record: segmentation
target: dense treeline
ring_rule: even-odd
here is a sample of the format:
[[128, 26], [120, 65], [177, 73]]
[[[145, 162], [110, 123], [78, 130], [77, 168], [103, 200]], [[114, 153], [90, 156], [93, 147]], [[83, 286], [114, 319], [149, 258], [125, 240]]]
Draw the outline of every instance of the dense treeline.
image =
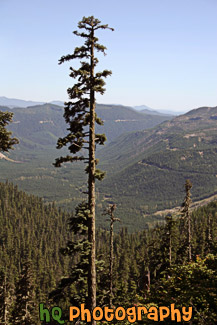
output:
[[[66, 225], [69, 215], [61, 211], [53, 205], [44, 205], [42, 199], [24, 193], [11, 184], [6, 184], [0, 183], [0, 269], [2, 281], [11, 289], [7, 291], [5, 299], [9, 301], [8, 303], [12, 308], [15, 299], [16, 285], [19, 281], [19, 277], [26, 267], [25, 265], [31, 263], [31, 271], [34, 282], [35, 302], [46, 299], [47, 293], [51, 288], [55, 286], [57, 281], [63, 273], [67, 271], [68, 263], [66, 259], [59, 253], [60, 246], [64, 244], [67, 239], [68, 233], [66, 230]], [[2, 289], [0, 294], [4, 291], [2, 287], [3, 283], [1, 281], [0, 285]], [[11, 298], [6, 297], [11, 293]]]
[[[182, 217], [167, 216], [165, 224], [156, 226], [155, 228], [132, 234], [123, 229], [114, 237], [113, 288], [113, 305], [126, 307], [153, 304], [166, 306], [174, 302], [177, 308], [183, 306], [192, 306], [194, 319], [193, 324], [213, 324], [217, 316], [216, 306], [217, 292], [217, 203], [212, 201], [208, 206], [200, 208], [192, 213], [192, 230], [192, 261], [188, 262], [185, 224]], [[11, 184], [0, 184], [0, 324], [20, 324], [18, 320], [25, 316], [21, 313], [26, 307], [24, 301], [28, 302], [29, 318], [24, 324], [40, 324], [38, 313], [38, 303], [43, 302], [49, 306], [53, 302], [48, 300], [48, 294], [57, 287], [58, 281], [69, 274], [69, 269], [78, 261], [73, 255], [72, 260], [60, 254], [60, 250], [72, 236], [67, 229], [67, 220], [72, 216], [51, 205], [45, 205], [41, 199], [25, 194]], [[97, 267], [98, 280], [97, 287], [97, 306], [109, 305], [109, 255], [110, 251], [109, 238], [109, 232], [101, 229], [97, 230], [97, 258], [100, 262]], [[58, 304], [66, 309], [66, 315], [71, 298], [79, 295], [78, 288], [72, 284], [65, 294], [64, 301], [59, 300]], [[146, 319], [141, 323], [154, 322]], [[85, 293], [85, 280], [82, 285]]]

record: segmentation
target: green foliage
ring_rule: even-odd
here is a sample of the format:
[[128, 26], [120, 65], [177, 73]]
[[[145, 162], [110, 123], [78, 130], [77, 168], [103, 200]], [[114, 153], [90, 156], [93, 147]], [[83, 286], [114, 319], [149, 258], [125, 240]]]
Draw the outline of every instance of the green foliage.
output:
[[64, 301], [68, 301], [74, 306], [78, 306], [82, 303], [87, 303], [87, 283], [88, 267], [89, 263], [88, 258], [90, 250], [91, 244], [87, 239], [88, 225], [88, 220], [90, 212], [88, 208], [88, 204], [84, 202], [79, 204], [76, 210], [75, 216], [71, 216], [68, 222], [70, 229], [74, 234], [74, 241], [69, 240], [65, 248], [61, 248], [60, 251], [64, 256], [69, 256], [73, 257], [73, 264], [70, 269], [70, 273], [69, 277], [62, 278], [57, 288], [50, 295], [51, 299], [56, 302]]
[[13, 293], [13, 285], [10, 280], [8, 276], [7, 272], [5, 268], [4, 268], [0, 270], [0, 323], [5, 325], [9, 323], [9, 317], [11, 310], [12, 301]]
[[[128, 224], [132, 231], [135, 229], [135, 224], [130, 216], [135, 213], [137, 220], [137, 229], [144, 227], [144, 218], [148, 225], [154, 220], [153, 212], [166, 209], [181, 205], [183, 198], [183, 184], [186, 179], [190, 178], [195, 187], [192, 190], [192, 197], [193, 201], [204, 199], [216, 193], [217, 187], [217, 181], [216, 152], [217, 154], [216, 122], [210, 117], [217, 113], [217, 107], [209, 109], [205, 107], [176, 118], [169, 122], [166, 122], [150, 130], [131, 133], [123, 135], [113, 142], [99, 152], [99, 157], [101, 162], [101, 166], [107, 170], [107, 176], [102, 184], [99, 185], [99, 192], [102, 192], [101, 198], [107, 205], [109, 197], [109, 204], [119, 204], [121, 209], [120, 214], [124, 222]], [[201, 117], [198, 121], [192, 118]]]
[[[108, 27], [108, 25], [101, 25], [100, 21], [91, 16], [92, 17], [83, 17], [82, 21], [78, 23], [78, 28], [87, 30], [83, 32], [74, 31], [74, 34], [85, 39], [84, 45], [80, 47], [76, 47], [73, 54], [69, 54], [60, 58], [59, 64], [76, 59], [86, 59], [89, 61], [81, 61], [81, 66], [77, 69], [70, 67], [70, 77], [79, 81], [72, 87], [67, 90], [69, 97], [71, 101], [65, 103], [65, 110], [64, 117], [66, 122], [70, 126], [66, 129], [70, 132], [64, 137], [58, 139], [57, 147], [59, 149], [67, 145], [70, 152], [75, 155], [84, 148], [89, 150], [90, 144], [90, 130], [86, 126], [92, 127], [90, 123], [93, 106], [94, 104], [94, 115], [95, 113], [95, 102], [94, 93], [98, 92], [102, 95], [106, 89], [102, 87], [106, 84], [103, 79], [112, 74], [111, 71], [105, 70], [101, 72], [93, 73], [94, 69], [98, 62], [98, 60], [94, 55], [94, 49], [105, 54], [106, 47], [97, 43], [98, 39], [94, 34], [95, 31], [99, 29], [113, 29]], [[63, 162], [76, 160], [77, 161], [81, 160], [88, 161], [88, 157], [76, 155], [75, 157], [67, 156], [64, 158], [56, 159], [55, 166], [60, 167]], [[96, 143], [103, 145], [107, 137], [102, 134], [96, 134]], [[102, 121], [95, 114], [94, 119], [98, 124], [102, 124]], [[88, 143], [88, 147], [84, 146]]]
[[[19, 148], [22, 152], [26, 148], [30, 149], [39, 150], [44, 148], [49, 149], [53, 149], [53, 147], [56, 143], [58, 138], [63, 136], [66, 131], [66, 125], [64, 120], [62, 117], [64, 108], [50, 103], [42, 105], [38, 105], [26, 108], [16, 107], [12, 109], [7, 107], [0, 107], [0, 110], [6, 114], [7, 110], [10, 114], [13, 113], [13, 117], [14, 123], [8, 124], [8, 129], [14, 133], [20, 140]], [[129, 107], [118, 105], [105, 105], [96, 103], [96, 110], [97, 116], [100, 116], [103, 122], [103, 125], [96, 125], [96, 132], [106, 133], [108, 142], [112, 141], [123, 133], [150, 128], [170, 118], [168, 117], [152, 115], [145, 116]]]
[[17, 187], [10, 184], [6, 184], [0, 183], [0, 270], [3, 266], [5, 270], [6, 276], [9, 282], [13, 287], [16, 282], [21, 269], [21, 264], [23, 259], [27, 254], [32, 261], [33, 272], [37, 273], [36, 280], [36, 296], [37, 300], [46, 299], [47, 294], [55, 285], [60, 276], [68, 271], [68, 263], [59, 252], [60, 247], [62, 247], [69, 237], [65, 232], [67, 221], [70, 215], [57, 208], [54, 204], [50, 205], [45, 205], [42, 200], [36, 197], [28, 195], [23, 192], [19, 191]]
[[4, 112], [0, 111], [0, 152], [6, 152], [13, 148], [13, 146], [19, 142], [18, 139], [10, 137], [12, 133], [6, 130], [6, 126], [10, 123], [12, 122], [13, 113], [8, 112]]
[[[205, 324], [214, 324], [216, 317], [216, 278], [217, 232], [217, 203], [213, 202], [208, 205], [196, 210], [192, 214], [192, 263], [185, 263], [181, 249], [184, 234], [180, 233], [180, 220], [168, 215], [166, 222], [151, 229], [131, 234], [125, 229], [114, 235], [114, 253], [113, 276], [114, 306], [130, 307], [134, 305], [146, 305], [152, 303], [156, 305], [169, 304], [174, 301], [178, 308], [191, 302], [194, 306], [194, 324], [203, 324], [201, 317], [205, 319]], [[47, 300], [47, 294], [54, 289], [61, 278], [65, 288], [64, 294], [57, 304], [63, 308], [65, 320], [68, 316], [68, 308], [72, 303], [79, 304], [86, 301], [86, 276], [82, 273], [87, 262], [85, 256], [88, 248], [83, 240], [86, 236], [85, 221], [89, 212], [86, 206], [82, 204], [78, 207], [74, 216], [62, 212], [53, 205], [45, 206], [41, 199], [27, 195], [10, 184], [0, 184], [0, 270], [0, 302], [7, 301], [8, 318], [14, 309], [17, 294], [13, 290], [23, 276], [21, 265], [25, 256], [30, 256], [33, 268], [31, 277], [35, 283], [33, 295], [36, 303], [43, 302], [48, 306], [54, 306], [53, 302]], [[104, 259], [104, 265], [98, 264], [97, 293], [97, 306], [103, 306], [108, 303], [109, 281], [108, 273], [109, 267], [109, 232], [99, 228], [96, 235], [97, 251], [97, 259]], [[169, 233], [172, 238], [172, 262], [170, 268], [168, 255], [169, 249]], [[72, 283], [69, 270], [73, 271], [73, 275], [79, 277], [80, 281]], [[72, 236], [65, 231], [68, 219], [69, 226], [76, 234]], [[65, 242], [69, 242], [65, 247], [65, 258], [58, 252]], [[73, 257], [70, 261], [67, 256], [71, 249]], [[31, 323], [38, 322], [37, 316]], [[80, 247], [84, 255], [80, 255]], [[6, 296], [4, 288], [8, 288]], [[81, 262], [81, 269], [77, 268]], [[142, 323], [147, 324], [146, 319]]]
[[[193, 307], [193, 320], [192, 324], [214, 324], [217, 316], [216, 308], [217, 296], [217, 256], [209, 254], [204, 260], [198, 257], [196, 261], [184, 265], [174, 266], [168, 270], [164, 277], [157, 282], [154, 287], [149, 299], [153, 299], [155, 303], [164, 306], [168, 306], [172, 303], [175, 303], [176, 308], [181, 308], [184, 306]], [[174, 322], [167, 322], [168, 324], [172, 324]]]
[[[216, 108], [208, 109], [204, 107], [174, 119], [148, 131], [135, 132], [123, 135], [119, 139], [97, 152], [100, 163], [99, 168], [107, 171], [104, 183], [97, 185], [101, 194], [99, 198], [104, 208], [109, 203], [119, 203], [119, 214], [123, 221], [131, 231], [144, 228], [163, 219], [153, 215], [154, 211], [181, 205], [184, 196], [183, 183], [189, 177], [194, 185], [192, 189], [192, 197], [193, 201], [206, 198], [216, 193], [217, 180], [216, 157], [217, 150], [216, 121], [211, 117], [216, 115]], [[59, 205], [71, 210], [75, 208], [85, 197], [81, 193], [86, 191], [85, 178], [82, 172], [82, 164], [76, 163], [72, 171], [66, 163], [63, 169], [57, 172], [52, 167], [53, 160], [58, 155], [57, 150], [50, 148], [55, 144], [57, 139], [66, 132], [66, 124], [61, 117], [64, 109], [54, 105], [47, 104], [42, 106], [31, 107], [27, 109], [17, 108], [13, 109], [15, 123], [8, 125], [8, 129], [13, 131], [14, 135], [20, 139], [20, 143], [11, 154], [11, 158], [24, 163], [15, 165], [1, 160], [2, 171], [1, 180], [9, 179], [17, 184], [24, 190], [36, 195], [40, 195], [50, 202], [56, 200]], [[96, 105], [96, 111], [105, 124], [96, 129], [96, 134], [100, 133], [99, 128], [106, 134], [109, 141], [123, 132], [133, 131], [136, 123], [140, 123], [139, 129], [145, 129], [152, 122], [129, 108], [112, 105]], [[100, 218], [101, 211], [97, 210], [97, 224], [104, 227], [105, 223]], [[137, 223], [132, 222], [131, 214], [136, 216]], [[61, 148], [63, 157], [68, 153]], [[2, 112], [8, 110], [1, 107]], [[81, 155], [85, 156], [84, 150]]]
[[31, 262], [25, 261], [22, 267], [21, 273], [16, 285], [15, 291], [14, 295], [15, 295], [14, 307], [12, 311], [11, 320], [11, 324], [19, 324], [22, 320], [22, 324], [29, 325], [37, 324], [36, 319], [36, 305], [35, 298], [34, 281], [34, 277], [32, 273], [31, 266]]
[[[11, 158], [22, 163], [16, 164], [17, 165], [1, 160], [1, 164], [3, 172], [0, 176], [1, 181], [7, 180], [12, 181], [22, 189], [32, 194], [44, 197], [48, 202], [56, 201], [58, 205], [67, 209], [73, 210], [85, 197], [82, 193], [86, 191], [86, 179], [82, 171], [82, 163], [75, 163], [72, 170], [67, 163], [61, 170], [55, 170], [52, 163], [59, 153], [54, 147], [57, 141], [58, 137], [63, 135], [66, 131], [66, 125], [64, 119], [62, 118], [63, 108], [51, 104], [24, 108], [14, 108], [14, 123], [8, 126], [9, 130], [13, 131], [14, 135], [20, 139], [20, 144], [16, 146], [16, 150], [10, 153]], [[122, 133], [139, 129], [144, 129], [150, 126], [153, 126], [163, 121], [164, 117], [150, 116], [143, 115], [127, 107], [115, 105], [96, 105], [96, 112], [104, 122], [104, 126], [96, 126], [96, 134], [105, 133], [109, 142]], [[67, 155], [67, 149], [62, 148], [62, 156]], [[101, 211], [97, 212], [98, 220], [100, 220]], [[105, 170], [110, 166], [106, 166], [101, 168]], [[82, 151], [82, 155], [86, 154]], [[11, 113], [13, 111], [8, 109]]]

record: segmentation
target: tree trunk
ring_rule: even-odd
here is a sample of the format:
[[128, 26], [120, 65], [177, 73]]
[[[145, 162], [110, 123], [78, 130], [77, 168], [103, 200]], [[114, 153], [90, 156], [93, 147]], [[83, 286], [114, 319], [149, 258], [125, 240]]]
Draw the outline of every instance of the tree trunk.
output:
[[[88, 239], [91, 244], [91, 247], [89, 257], [88, 283], [88, 295], [89, 309], [91, 313], [96, 306], [96, 280], [95, 257], [95, 99], [93, 87], [94, 81], [94, 31], [92, 27], [92, 33], [91, 37], [92, 41], [91, 48], [91, 80], [92, 86], [90, 92], [90, 121], [89, 144], [89, 175], [88, 186], [89, 184], [88, 194], [89, 198], [88, 199], [89, 203], [90, 215], [88, 227]], [[96, 325], [96, 321], [92, 319], [91, 324]]]
[[109, 307], [112, 308], [113, 292], [113, 222], [114, 224], [113, 218], [111, 218], [110, 229], [110, 266], [109, 275], [110, 279], [109, 296]]
[[8, 307], [7, 302], [7, 293], [8, 295], [7, 290], [6, 275], [4, 277], [3, 290], [4, 288], [4, 303], [3, 316], [3, 320], [5, 325], [7, 324], [7, 312], [8, 314], [7, 307]]
[[208, 250], [207, 248], [207, 253], [210, 253], [212, 240], [211, 229], [211, 220], [212, 216], [210, 212], [208, 215], [208, 222], [207, 237], [207, 244]]
[[170, 232], [169, 237], [170, 235], [169, 240], [169, 264], [171, 267], [172, 261], [172, 238], [171, 229], [170, 227]]
[[187, 214], [188, 224], [188, 255], [189, 263], [192, 259], [191, 250], [191, 218], [190, 213], [188, 208]]

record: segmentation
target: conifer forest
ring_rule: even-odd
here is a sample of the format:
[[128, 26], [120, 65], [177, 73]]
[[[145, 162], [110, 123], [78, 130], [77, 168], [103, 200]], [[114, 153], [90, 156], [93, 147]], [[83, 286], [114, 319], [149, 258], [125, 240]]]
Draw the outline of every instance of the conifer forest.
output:
[[[39, 116], [41, 130], [37, 125], [36, 137], [28, 138], [27, 129], [19, 131], [18, 117], [22, 122], [22, 109], [17, 111], [0, 105], [0, 168], [1, 178], [0, 189], [0, 325], [95, 324], [200, 324], [213, 325], [217, 323], [217, 171], [216, 167], [217, 147], [217, 108], [203, 107], [180, 116], [160, 118], [145, 129], [131, 129], [120, 135], [115, 123], [109, 122], [108, 114], [115, 114], [115, 107], [99, 107], [96, 103], [96, 95], [105, 93], [105, 78], [112, 78], [112, 71], [105, 69], [101, 71], [100, 59], [108, 52], [106, 46], [100, 43], [99, 36], [116, 31], [93, 16], [82, 17], [74, 34], [82, 45], [74, 48], [74, 53], [61, 56], [59, 64], [70, 63], [69, 74], [72, 86], [67, 89], [68, 99], [62, 110], [56, 105], [50, 107], [45, 105], [42, 109], [61, 111], [62, 121], [57, 118], [56, 135]], [[127, 119], [116, 117], [117, 122], [131, 119], [129, 107], [125, 112]], [[111, 142], [106, 132], [109, 128], [113, 137]], [[107, 117], [101, 117], [99, 112], [107, 112]], [[117, 106], [118, 114], [125, 109]], [[35, 142], [38, 134], [41, 143]], [[20, 186], [21, 181], [26, 181], [25, 186]], [[36, 177], [39, 185], [33, 184]], [[44, 121], [50, 123], [50, 116]], [[58, 127], [64, 125], [60, 133]], [[35, 126], [31, 124], [32, 134]]]

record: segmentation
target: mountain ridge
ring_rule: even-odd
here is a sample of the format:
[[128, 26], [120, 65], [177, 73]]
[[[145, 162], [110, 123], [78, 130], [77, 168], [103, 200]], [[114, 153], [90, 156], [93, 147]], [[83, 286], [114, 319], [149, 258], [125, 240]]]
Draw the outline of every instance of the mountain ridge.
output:
[[155, 109], [148, 107], [150, 106], [143, 105], [139, 105], [137, 106], [133, 106], [134, 109], [141, 112], [143, 111], [144, 112], [152, 112], [154, 114], [167, 115], [171, 115], [175, 116], [185, 114], [185, 111], [174, 111], [166, 109]]
[[[59, 100], [55, 100], [48, 102], [36, 101], [19, 99], [13, 98], [9, 98], [4, 96], [0, 96], [0, 106], [6, 106], [10, 108], [19, 107], [24, 107], [22, 108], [33, 106], [47, 104], [52, 104], [57, 105], [62, 107], [64, 106], [64, 102]], [[139, 111], [143, 111], [143, 113], [146, 113], [152, 115], [164, 115], [168, 116], [173, 115], [171, 116], [177, 115], [182, 113], [184, 112], [175, 112], [164, 110], [159, 110], [153, 109], [145, 105], [135, 106], [133, 106], [135, 107], [118, 104], [104, 104], [98, 103], [98, 105], [111, 106], [118, 106], [129, 107], [134, 110]]]
[[[107, 146], [96, 153], [100, 161], [101, 168], [107, 172], [107, 176], [102, 183], [97, 183], [97, 224], [103, 226], [104, 222], [100, 216], [100, 211], [110, 203], [116, 203], [118, 213], [126, 227], [133, 229], [136, 221], [136, 227], [141, 229], [155, 221], [163, 219], [159, 216], [155, 216], [154, 212], [180, 205], [184, 197], [184, 182], [189, 177], [193, 183], [192, 194], [193, 201], [198, 201], [217, 192], [217, 170], [216, 166], [217, 148], [217, 108], [203, 107], [191, 111], [185, 114], [163, 122], [149, 129], [125, 133], [113, 138]], [[4, 172], [1, 176], [1, 180], [11, 179], [22, 189], [33, 194], [42, 196], [47, 201], [56, 201], [59, 206], [72, 209], [84, 198], [82, 193], [86, 188], [86, 181], [83, 172], [84, 166], [79, 164], [67, 165], [57, 171], [52, 165], [56, 157], [63, 155], [67, 152], [55, 150], [55, 145], [60, 131], [65, 135], [66, 126], [63, 116], [63, 108], [49, 104], [28, 109], [19, 108], [10, 111], [17, 112], [23, 116], [23, 123], [19, 122], [19, 115], [14, 120], [13, 131], [20, 127], [22, 134], [21, 145], [16, 147], [14, 151], [10, 153], [10, 157], [17, 161], [24, 161], [24, 164], [16, 164], [16, 170], [11, 162], [1, 161], [1, 167]], [[111, 115], [113, 119], [112, 123], [120, 129], [120, 125], [131, 122], [115, 122], [120, 117], [123, 107], [108, 106], [99, 106], [98, 115], [104, 112], [105, 125]], [[137, 113], [127, 109], [127, 114], [132, 118]], [[50, 119], [50, 113], [57, 113], [55, 121]], [[33, 124], [28, 127], [29, 117]], [[44, 114], [42, 119], [40, 113]], [[135, 215], [135, 220], [131, 217]]]
[[149, 130], [139, 131], [122, 135], [99, 152], [99, 158], [101, 163], [101, 167], [107, 170], [108, 177], [99, 186], [99, 192], [103, 193], [101, 197], [101, 201], [117, 204], [121, 212], [132, 226], [130, 219], [130, 215], [135, 214], [137, 222], [143, 224], [144, 218], [149, 222], [154, 212], [165, 209], [174, 207], [181, 204], [184, 197], [184, 186], [185, 180], [189, 178], [193, 182], [192, 194], [193, 200], [198, 201], [217, 192], [217, 126], [216, 122], [217, 116], [217, 107], [203, 107], [191, 111], [185, 114], [163, 123]]
[[[28, 136], [28, 140], [38, 143], [38, 141], [34, 135], [34, 133], [43, 132], [52, 132], [48, 137], [43, 137], [42, 134], [38, 134], [39, 144], [43, 145], [43, 138], [45, 143], [49, 140], [51, 144], [51, 141], [55, 146], [57, 138], [65, 135], [67, 126], [63, 117], [64, 110], [62, 106], [47, 103], [42, 105], [37, 105], [25, 107], [19, 107], [9, 108], [5, 106], [0, 106], [0, 109], [4, 111], [8, 110], [14, 114], [14, 122], [9, 127], [10, 130], [15, 133], [15, 136], [19, 137]], [[104, 126], [100, 127], [97, 126], [97, 132], [104, 133], [107, 135], [108, 141], [112, 141], [117, 136], [128, 131], [140, 130], [152, 127], [172, 117], [168, 116], [163, 116], [147, 115], [134, 111], [131, 107], [101, 104], [96, 104], [96, 112], [104, 122]]]

